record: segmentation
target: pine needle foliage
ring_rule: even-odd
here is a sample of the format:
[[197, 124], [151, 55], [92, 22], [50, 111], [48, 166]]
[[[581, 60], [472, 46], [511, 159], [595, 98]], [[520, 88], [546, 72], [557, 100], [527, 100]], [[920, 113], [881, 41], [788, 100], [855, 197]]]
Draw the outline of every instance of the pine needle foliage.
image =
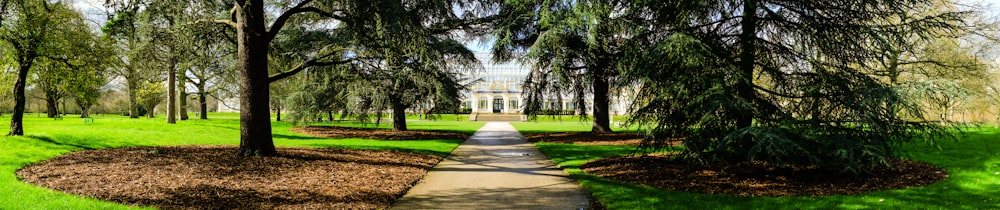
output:
[[713, 1], [643, 1], [636, 11], [648, 11], [644, 24], [649, 31], [638, 34], [636, 40], [649, 47], [629, 52], [623, 62], [631, 64], [625, 76], [638, 87], [630, 123], [650, 126], [650, 136], [640, 147], [644, 153], [667, 148], [672, 141], [682, 140], [685, 150], [678, 158], [695, 164], [726, 164], [760, 161], [781, 165], [800, 165], [836, 169], [848, 174], [861, 175], [876, 167], [888, 167], [891, 159], [904, 153], [898, 149], [902, 143], [949, 138], [952, 133], [949, 127], [928, 123], [918, 102], [903, 96], [902, 90], [872, 73], [880, 71], [874, 61], [881, 58], [880, 40], [898, 35], [899, 28], [906, 27], [915, 37], [933, 38], [964, 30], [962, 19], [967, 13], [934, 10], [940, 1], [918, 0], [773, 1], [769, 0], [717, 0]]

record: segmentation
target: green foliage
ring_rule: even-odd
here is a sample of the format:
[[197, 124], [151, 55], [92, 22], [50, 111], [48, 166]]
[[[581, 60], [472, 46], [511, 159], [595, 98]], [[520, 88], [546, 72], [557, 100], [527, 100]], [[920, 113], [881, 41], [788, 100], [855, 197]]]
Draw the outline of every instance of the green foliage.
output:
[[[919, 102], [907, 97], [876, 73], [881, 69], [873, 64], [883, 51], [883, 38], [899, 35], [894, 29], [905, 25], [913, 36], [930, 38], [944, 35], [941, 31], [960, 30], [960, 19], [965, 12], [936, 12], [936, 1], [846, 1], [817, 3], [813, 1], [773, 1], [735, 0], [686, 5], [645, 4], [649, 11], [659, 11], [642, 27], [655, 29], [634, 39], [648, 47], [624, 56], [631, 65], [626, 75], [640, 87], [632, 112], [631, 123], [650, 126], [653, 139], [684, 138], [685, 149], [681, 157], [693, 163], [708, 164], [765, 160], [777, 164], [815, 165], [839, 170], [849, 174], [867, 173], [867, 169], [887, 164], [889, 159], [900, 155], [899, 146], [906, 142], [947, 138], [952, 134], [946, 128], [925, 122]], [[656, 140], [643, 144], [643, 150], [656, 151], [667, 146]], [[917, 17], [901, 23], [897, 17]]]
[[[562, 110], [563, 97], [571, 94], [574, 111], [582, 116], [586, 115], [588, 109], [592, 109], [595, 116], [594, 132], [610, 132], [608, 122], [600, 120], [608, 117], [609, 96], [622, 93], [609, 92], [610, 84], [617, 83], [619, 71], [629, 65], [625, 59], [619, 59], [628, 51], [642, 49], [644, 46], [632, 41], [633, 34], [641, 31], [644, 26], [636, 24], [645, 18], [635, 11], [635, 3], [620, 1], [505, 1], [500, 12], [502, 18], [496, 24], [492, 35], [497, 39], [493, 49], [494, 60], [507, 61], [520, 57], [534, 66], [523, 84], [525, 104], [523, 112], [533, 119], [538, 115], [560, 114], [547, 111], [544, 105], [551, 100], [557, 101], [556, 106], [548, 109]], [[588, 108], [588, 100], [592, 101], [593, 106]]]
[[[350, 2], [342, 6], [346, 8], [342, 23], [331, 29], [308, 31], [301, 28], [295, 28], [281, 32], [277, 45], [288, 53], [282, 59], [288, 60], [303, 59], [314, 53], [324, 60], [313, 63], [323, 63], [332, 58], [334, 67], [310, 68], [309, 76], [287, 99], [293, 122], [306, 123], [314, 121], [318, 114], [330, 112], [343, 113], [342, 117], [352, 116], [356, 120], [368, 123], [373, 122], [380, 123], [384, 110], [393, 110], [392, 114], [400, 114], [410, 109], [429, 114], [449, 112], [459, 107], [461, 90], [466, 88], [459, 76], [478, 68], [478, 62], [471, 51], [449, 36], [451, 32], [459, 30], [462, 25], [451, 25], [464, 20], [453, 14], [450, 1], [440, 1], [411, 8], [398, 1], [377, 1], [373, 2]], [[395, 129], [406, 129], [405, 121], [397, 121], [404, 125]], [[325, 46], [321, 49], [315, 49], [315, 45]], [[426, 22], [441, 23], [425, 25]]]
[[160, 82], [145, 82], [141, 88], [137, 90], [136, 94], [139, 102], [145, 109], [149, 118], [153, 118], [155, 111], [155, 107], [159, 104], [163, 102], [166, 92], [165, 85], [162, 81]]
[[908, 150], [907, 158], [928, 163], [944, 168], [950, 176], [946, 179], [929, 186], [871, 192], [853, 195], [777, 197], [745, 197], [729, 195], [708, 194], [666, 190], [653, 187], [625, 183], [588, 174], [579, 168], [583, 163], [601, 158], [631, 154], [637, 148], [629, 146], [600, 146], [545, 143], [536, 143], [537, 147], [548, 157], [566, 171], [608, 209], [832, 209], [989, 209], [1000, 208], [1000, 201], [993, 195], [1000, 192], [995, 186], [1000, 184], [1000, 158], [997, 154], [996, 138], [1000, 138], [1000, 130], [992, 129], [975, 129], [959, 141], [943, 141], [935, 148], [914, 144], [901, 145]]

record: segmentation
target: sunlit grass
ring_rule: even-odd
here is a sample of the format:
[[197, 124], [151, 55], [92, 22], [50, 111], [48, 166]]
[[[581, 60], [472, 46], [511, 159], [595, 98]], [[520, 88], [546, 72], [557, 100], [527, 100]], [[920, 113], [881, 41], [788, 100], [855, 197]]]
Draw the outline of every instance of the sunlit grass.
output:
[[[667, 190], [645, 186], [629, 184], [603, 178], [588, 174], [579, 169], [583, 163], [605, 157], [630, 154], [634, 148], [630, 146], [595, 146], [547, 143], [535, 143], [545, 154], [566, 170], [609, 209], [1000, 209], [1000, 165], [1000, 156], [996, 155], [1000, 147], [1000, 129], [977, 129], [957, 141], [939, 141], [940, 149], [922, 144], [907, 145], [908, 158], [933, 164], [943, 168], [950, 174], [949, 178], [929, 186], [906, 189], [870, 192], [857, 195], [778, 197], [743, 197], [727, 195], [714, 195]], [[540, 131], [547, 129], [554, 131], [563, 131], [582, 128], [575, 126], [531, 125], [519, 124], [518, 128]]]
[[[85, 123], [82, 119], [69, 116], [58, 121], [33, 114], [25, 115], [25, 137], [0, 137], [0, 196], [0, 209], [114, 209], [128, 207], [123, 205], [79, 197], [46, 189], [21, 182], [15, 175], [16, 170], [31, 163], [42, 161], [68, 152], [81, 150], [139, 146], [202, 145], [237, 145], [239, 141], [239, 117], [237, 113], [210, 113], [209, 120], [192, 119], [172, 125], [166, 124], [162, 116], [152, 119], [143, 118], [135, 119], [114, 115], [102, 115], [94, 116], [94, 123]], [[464, 139], [452, 139], [409, 141], [391, 141], [360, 139], [330, 139], [313, 137], [287, 131], [293, 126], [282, 122], [272, 122], [274, 143], [280, 147], [308, 147], [365, 149], [406, 151], [442, 155], [450, 153]], [[464, 121], [459, 123], [427, 122], [411, 122], [411, 129], [451, 130], [468, 133], [473, 133], [482, 123]], [[3, 126], [0, 131], [5, 134], [9, 131], [9, 126]], [[4, 115], [0, 121], [9, 122], [9, 115]]]

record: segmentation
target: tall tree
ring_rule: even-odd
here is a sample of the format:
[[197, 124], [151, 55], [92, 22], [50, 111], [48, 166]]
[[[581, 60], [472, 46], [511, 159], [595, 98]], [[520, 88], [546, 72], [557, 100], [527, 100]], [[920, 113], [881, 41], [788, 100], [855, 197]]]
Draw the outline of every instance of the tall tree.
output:
[[[230, 20], [213, 20], [212, 22], [221, 23], [235, 27], [237, 36], [237, 70], [240, 76], [239, 83], [241, 122], [241, 142], [237, 154], [243, 156], [268, 156], [276, 154], [271, 136], [269, 110], [269, 83], [298, 73], [312, 66], [334, 65], [348, 63], [349, 58], [335, 57], [345, 50], [317, 50], [298, 66], [274, 75], [269, 75], [268, 57], [271, 44], [292, 18], [314, 18], [310, 23], [318, 24], [330, 21], [340, 22], [352, 31], [358, 31], [371, 25], [364, 24], [373, 21], [409, 21], [407, 27], [399, 28], [388, 32], [404, 34], [409, 32], [418, 25], [427, 24], [433, 26], [442, 25], [451, 26], [461, 23], [453, 10], [453, 6], [464, 7], [479, 6], [467, 1], [438, 1], [416, 2], [412, 4], [404, 4], [397, 0], [357, 1], [303, 0], [288, 4], [268, 5], [262, 0], [235, 1]], [[435, 18], [422, 19], [430, 22], [414, 22], [417, 20], [405, 20], [398, 11], [399, 5], [421, 8], [420, 11], [430, 12]], [[267, 11], [280, 11], [269, 25], [265, 11], [265, 7], [271, 7]], [[424, 44], [424, 42], [409, 42], [413, 44]], [[319, 47], [330, 49], [330, 45]], [[326, 27], [313, 27], [324, 29]]]
[[[880, 41], [898, 34], [895, 29], [906, 26], [917, 37], [936, 37], [961, 28], [964, 12], [935, 11], [935, 0], [825, 1], [721, 0], [702, 2], [648, 3], [646, 11], [658, 11], [651, 15], [653, 22], [644, 28], [657, 29], [646, 35], [640, 35], [650, 47], [632, 57], [645, 62], [633, 62], [631, 74], [640, 75], [641, 88], [633, 114], [634, 122], [652, 124], [657, 137], [645, 142], [644, 149], [662, 148], [672, 138], [683, 138], [686, 149], [681, 158], [696, 163], [730, 163], [760, 160], [778, 164], [814, 165], [857, 174], [889, 163], [902, 142], [946, 136], [947, 132], [934, 124], [908, 120], [924, 118], [918, 103], [903, 97], [899, 91], [873, 73], [882, 69], [874, 64], [881, 54]], [[896, 115], [902, 109], [905, 116]]]
[[[610, 91], [618, 76], [618, 72], [626, 63], [621, 62], [625, 52], [643, 46], [626, 46], [631, 35], [640, 26], [633, 23], [637, 16], [617, 14], [634, 5], [629, 1], [615, 1], [593, 0], [591, 1], [506, 1], [501, 12], [503, 17], [493, 33], [496, 39], [493, 50], [494, 60], [509, 61], [522, 54], [535, 66], [524, 83], [525, 114], [533, 116], [543, 112], [547, 97], [556, 96], [558, 101], [556, 109], [562, 109], [562, 95], [568, 93], [573, 95], [574, 108], [581, 116], [586, 116], [586, 109], [590, 108], [593, 114], [592, 133], [611, 133], [609, 106], [611, 96]], [[593, 106], [588, 106], [587, 100], [592, 101]]]
[[141, 106], [139, 104], [137, 94], [138, 90], [143, 87], [143, 81], [151, 77], [151, 73], [142, 68], [141, 69], [143, 60], [148, 58], [148, 53], [150, 37], [143, 36], [142, 25], [140, 18], [140, 14], [141, 10], [144, 6], [142, 1], [138, 0], [109, 0], [104, 4], [108, 9], [108, 20], [102, 28], [105, 39], [111, 40], [112, 44], [118, 53], [114, 57], [116, 58], [112, 70], [116, 76], [121, 77], [124, 81], [128, 96], [129, 118], [138, 118]]
[[22, 119], [25, 108], [25, 88], [28, 76], [38, 58], [47, 58], [59, 61], [65, 58], [60, 51], [59, 45], [65, 40], [75, 38], [72, 33], [67, 33], [76, 27], [72, 24], [83, 24], [82, 17], [65, 3], [60, 1], [55, 2], [31, 0], [6, 0], [0, 4], [0, 38], [3, 41], [6, 55], [16, 64], [17, 76], [14, 86], [14, 110], [8, 135], [23, 135], [24, 131]]

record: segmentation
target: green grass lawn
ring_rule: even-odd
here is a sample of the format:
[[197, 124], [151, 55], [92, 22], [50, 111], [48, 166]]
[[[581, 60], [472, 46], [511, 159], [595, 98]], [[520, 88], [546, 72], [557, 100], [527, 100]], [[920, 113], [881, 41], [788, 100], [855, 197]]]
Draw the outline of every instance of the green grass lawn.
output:
[[[550, 116], [538, 116], [538, 120], [534, 121], [520, 122], [511, 122], [510, 124], [517, 128], [519, 132], [524, 133], [560, 132], [587, 132], [591, 131], [593, 124], [593, 119], [586, 119], [582, 120], [578, 118], [566, 116], [562, 116], [562, 118], [550, 118]], [[612, 129], [616, 132], [634, 132], [638, 130], [638, 126], [625, 127], [617, 126], [618, 122], [622, 122], [624, 119], [616, 119], [612, 123]]]
[[[135, 119], [114, 115], [96, 115], [93, 124], [84, 123], [82, 119], [69, 116], [61, 120], [55, 120], [32, 114], [25, 115], [25, 137], [0, 137], [0, 196], [0, 209], [112, 209], [129, 207], [124, 205], [84, 198], [50, 190], [21, 182], [15, 175], [16, 170], [28, 164], [48, 159], [72, 151], [107, 148], [139, 146], [200, 145], [237, 145], [239, 141], [239, 118], [237, 113], [210, 113], [209, 120], [200, 120], [196, 119], [181, 121], [174, 125], [166, 124], [162, 116], [152, 119], [143, 118]], [[454, 139], [411, 141], [389, 141], [358, 139], [332, 139], [320, 138], [289, 132], [290, 124], [279, 122], [273, 122], [273, 136], [275, 144], [280, 147], [346, 148], [407, 151], [440, 155], [447, 154], [464, 140]], [[414, 121], [408, 123], [411, 130], [449, 130], [472, 133], [484, 123], [467, 121], [455, 122]], [[10, 115], [4, 115], [0, 120], [6, 125], [10, 120]], [[1, 132], [5, 134], [9, 131], [9, 126], [2, 126]]]
[[[976, 129], [958, 141], [940, 141], [940, 149], [923, 144], [907, 145], [909, 158], [930, 163], [943, 168], [949, 173], [950, 177], [940, 182], [927, 186], [907, 189], [870, 192], [857, 195], [781, 197], [745, 197], [682, 192], [624, 183], [587, 174], [579, 169], [580, 165], [588, 161], [610, 156], [630, 154], [635, 147], [629, 146], [594, 146], [548, 143], [535, 143], [544, 153], [568, 172], [607, 207], [611, 209], [1000, 209], [1000, 157], [997, 153], [1000, 148], [1000, 129]], [[580, 126], [575, 123], [538, 123], [534, 124], [530, 123], [515, 123], [515, 127], [531, 132], [552, 131], [587, 131], [590, 125]]]

